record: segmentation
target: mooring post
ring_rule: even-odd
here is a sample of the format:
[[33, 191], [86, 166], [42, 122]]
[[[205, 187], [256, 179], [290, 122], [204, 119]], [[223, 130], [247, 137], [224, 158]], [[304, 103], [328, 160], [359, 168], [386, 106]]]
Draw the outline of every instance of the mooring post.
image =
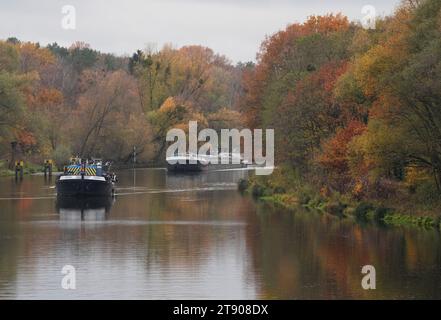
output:
[[24, 171], [24, 161], [22, 160], [16, 162], [16, 178], [18, 173], [20, 177], [20, 179], [23, 179]]
[[50, 159], [46, 159], [44, 162], [44, 176], [46, 177], [48, 173], [50, 177], [51, 175], [52, 177], [52, 165], [53, 161]]
[[135, 166], [136, 162], [136, 146], [134, 146], [133, 149], [133, 187], [135, 192], [136, 186], [136, 164]]

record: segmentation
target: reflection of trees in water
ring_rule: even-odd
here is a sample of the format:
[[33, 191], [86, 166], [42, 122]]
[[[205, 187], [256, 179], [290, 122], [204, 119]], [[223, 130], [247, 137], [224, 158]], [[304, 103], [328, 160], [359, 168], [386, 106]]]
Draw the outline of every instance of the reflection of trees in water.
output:
[[117, 172], [118, 178], [117, 189], [122, 188], [129, 188], [133, 187], [134, 179], [137, 187], [142, 188], [165, 188], [166, 182], [165, 170], [157, 169], [143, 169], [138, 168], [135, 172], [135, 179], [134, 178], [134, 172], [132, 169], [126, 170], [122, 170]]
[[[291, 213], [257, 204], [248, 196], [242, 196], [235, 190], [196, 190], [187, 192], [159, 193], [119, 196], [111, 206], [94, 202], [81, 203], [78, 210], [77, 203], [57, 203], [59, 214], [46, 216], [35, 223], [41, 213], [54, 213], [54, 200], [22, 202], [3, 202], [0, 220], [0, 293], [15, 292], [13, 286], [19, 273], [22, 279], [33, 279], [34, 274], [40, 272], [61, 261], [79, 262], [91, 269], [111, 265], [110, 277], [127, 272], [128, 268], [141, 266], [141, 273], [128, 279], [156, 279], [162, 275], [172, 280], [183, 275], [190, 279], [194, 274], [194, 281], [210, 281], [212, 271], [223, 273], [223, 279], [235, 277], [258, 289], [260, 298], [390, 298], [407, 297], [440, 298], [441, 273], [438, 269], [441, 265], [440, 235], [434, 231], [424, 231], [417, 229], [384, 228], [368, 225], [358, 225], [347, 219], [342, 220], [328, 215], [311, 212]], [[184, 188], [189, 189], [207, 185], [226, 182], [234, 180], [237, 176], [210, 177], [205, 173], [196, 177], [174, 176], [170, 180], [164, 171], [155, 171], [149, 181], [150, 171], [142, 171], [138, 177], [142, 186], [161, 189], [166, 185], [170, 189]], [[372, 263], [377, 269], [377, 291], [365, 291], [361, 289], [361, 266]], [[82, 212], [104, 208], [105, 215], [91, 214], [92, 221], [81, 217]], [[212, 268], [213, 262], [222, 267]], [[81, 220], [70, 221], [71, 216]], [[201, 271], [209, 278], [202, 278]], [[232, 270], [223, 270], [224, 265]]]
[[[388, 229], [375, 226], [360, 226], [348, 220], [344, 220], [324, 214], [320, 215], [313, 212], [300, 212], [292, 213], [269, 209], [259, 205], [258, 214], [260, 221], [259, 233], [251, 236], [256, 245], [252, 246], [254, 254], [254, 264], [257, 272], [261, 272], [263, 279], [262, 296], [268, 298], [384, 298], [414, 297], [440, 298], [441, 278], [440, 272], [424, 272], [427, 267], [441, 265], [440, 239], [436, 232], [416, 230]], [[366, 291], [361, 289], [361, 267], [368, 264], [375, 265], [377, 272], [377, 291]], [[412, 279], [416, 274], [418, 279]]]
[[[29, 228], [21, 223], [32, 217], [34, 212], [50, 212], [54, 209], [52, 199], [48, 200], [36, 200], [31, 197], [49, 197], [53, 191], [48, 188], [41, 189], [41, 185], [42, 181], [41, 177], [31, 176], [27, 176], [22, 180], [9, 177], [2, 178], [0, 185], [0, 197], [6, 198], [11, 197], [15, 200], [5, 200], [0, 203], [0, 291], [0, 297], [10, 298], [14, 298], [16, 281], [19, 273], [18, 266], [22, 261], [26, 261], [28, 255], [33, 249], [29, 242], [35, 239], [30, 240], [28, 236]], [[17, 198], [24, 197], [26, 199], [17, 200]]]
[[147, 267], [153, 261], [160, 263], [164, 267], [178, 267], [183, 269], [194, 268], [205, 264], [207, 258], [216, 254], [225, 255], [232, 254], [239, 255], [242, 262], [246, 253], [242, 245], [245, 235], [246, 216], [240, 216], [249, 212], [241, 209], [244, 205], [251, 205], [251, 203], [243, 200], [241, 196], [235, 191], [213, 191], [211, 192], [194, 192], [176, 195], [161, 196], [164, 200], [162, 209], [150, 213], [148, 221], [158, 221], [158, 224], [148, 224], [144, 234], [148, 235], [147, 244]]
[[7, 221], [4, 215], [8, 215], [8, 210], [4, 213], [2, 212], [3, 217], [0, 220], [0, 298], [14, 298], [14, 284], [17, 278], [17, 262], [23, 249], [20, 239], [22, 238], [14, 236], [19, 232], [19, 225], [17, 221]]
[[[96, 229], [95, 241], [111, 241], [115, 243], [115, 247], [108, 249], [114, 252], [132, 252], [136, 249], [138, 261], [144, 260], [147, 269], [162, 267], [166, 270], [171, 267], [178, 268], [185, 270], [201, 267], [207, 262], [208, 257], [215, 255], [234, 254], [240, 256], [239, 261], [243, 262], [243, 257], [247, 252], [242, 245], [245, 232], [245, 225], [240, 221], [245, 221], [250, 209], [253, 205], [251, 199], [242, 197], [236, 190], [195, 190], [191, 191], [166, 193], [148, 193], [137, 195], [127, 195], [118, 197], [109, 215], [109, 221], [114, 223], [111, 227]], [[236, 182], [247, 173], [236, 171], [221, 174], [212, 172], [193, 175], [168, 175], [163, 171], [156, 170], [154, 176], [159, 181], [166, 181], [167, 190], [196, 189], [214, 184], [231, 183]], [[139, 178], [146, 172], [140, 170], [137, 181], [141, 181], [139, 185], [148, 186], [147, 180]], [[129, 175], [124, 174], [122, 178], [128, 181]], [[222, 259], [222, 255], [217, 258]]]
[[[146, 247], [146, 263], [148, 268], [151, 263], [160, 263], [163, 267], [178, 266], [184, 268], [195, 267], [204, 261], [218, 249], [223, 248], [227, 250], [243, 250], [240, 248], [245, 225], [239, 221], [246, 220], [245, 216], [241, 220], [241, 215], [249, 212], [241, 208], [253, 206], [250, 199], [245, 199], [234, 190], [210, 190], [198, 191], [191, 191], [172, 193], [161, 193], [148, 195], [135, 202], [125, 201], [120, 204], [119, 212], [126, 212], [135, 217], [142, 216], [146, 221], [155, 222], [147, 224], [141, 228], [134, 228], [132, 235], [144, 240]], [[166, 188], [174, 190], [198, 188], [225, 183], [235, 183], [247, 173], [236, 171], [232, 171], [227, 173], [213, 172], [206, 172], [194, 174], [166, 174]]]

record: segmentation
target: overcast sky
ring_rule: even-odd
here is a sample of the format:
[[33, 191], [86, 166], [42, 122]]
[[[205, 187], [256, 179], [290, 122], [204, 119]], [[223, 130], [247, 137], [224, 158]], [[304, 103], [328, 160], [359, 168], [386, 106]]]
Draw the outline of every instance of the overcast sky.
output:
[[[154, 44], [159, 48], [166, 43], [171, 43], [177, 47], [192, 44], [208, 46], [218, 53], [224, 54], [234, 62], [254, 60], [260, 45], [264, 37], [284, 28], [289, 23], [304, 21], [309, 15], [341, 12], [354, 20], [361, 20], [363, 16], [362, 11], [363, 6], [370, 5], [374, 6], [378, 15], [387, 15], [392, 13], [400, 0], [237, 0], [37, 0], [0, 0], [0, 40], [13, 36], [26, 41], [37, 41], [44, 45], [54, 42], [67, 46], [78, 40], [87, 42], [94, 48], [104, 52], [120, 54], [130, 54], [137, 49], [146, 47], [147, 44]], [[76, 30], [68, 30], [62, 29], [62, 7], [71, 4], [76, 10]]]

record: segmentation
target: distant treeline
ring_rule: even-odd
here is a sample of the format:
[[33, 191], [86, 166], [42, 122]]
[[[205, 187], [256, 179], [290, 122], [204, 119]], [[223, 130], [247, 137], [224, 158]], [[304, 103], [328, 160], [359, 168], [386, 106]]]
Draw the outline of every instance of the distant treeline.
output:
[[238, 97], [242, 94], [241, 79], [242, 70], [250, 66], [241, 64], [234, 66], [224, 57], [213, 53], [211, 49], [199, 46], [189, 46], [178, 49], [166, 45], [160, 50], [148, 49], [134, 53], [132, 57], [122, 57], [98, 52], [85, 43], [77, 42], [66, 48], [54, 43], [42, 48], [38, 43], [22, 42], [14, 37], [0, 42], [0, 161], [7, 162], [19, 157], [32, 162], [42, 163], [43, 159], [52, 158], [60, 165], [67, 161], [72, 155], [86, 157], [101, 157], [123, 163], [131, 160], [131, 155], [134, 145], [138, 152], [137, 160], [141, 162], [158, 161], [162, 159], [165, 145], [165, 134], [170, 127], [185, 126], [189, 119], [198, 119], [201, 125], [218, 128], [231, 126], [240, 127], [240, 115], [235, 109]]

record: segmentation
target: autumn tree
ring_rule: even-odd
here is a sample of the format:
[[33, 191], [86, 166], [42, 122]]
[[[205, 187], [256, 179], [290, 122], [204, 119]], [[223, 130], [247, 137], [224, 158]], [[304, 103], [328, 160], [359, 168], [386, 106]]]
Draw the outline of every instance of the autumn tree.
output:
[[265, 127], [273, 125], [273, 121], [277, 114], [276, 109], [293, 89], [298, 81], [319, 69], [323, 65], [331, 62], [345, 59], [349, 56], [347, 47], [350, 42], [353, 28], [346, 17], [339, 15], [312, 16], [303, 24], [292, 24], [285, 29], [269, 37], [263, 42], [258, 57], [258, 63], [250, 74], [245, 74], [244, 85], [246, 93], [240, 107], [248, 118], [250, 127], [261, 126]]
[[[402, 179], [407, 167], [425, 168], [431, 172], [437, 187], [441, 189], [440, 134], [441, 116], [439, 112], [440, 86], [437, 80], [440, 76], [440, 62], [441, 52], [439, 15], [441, 4], [437, 1], [428, 0], [420, 3], [404, 2], [393, 17], [387, 21], [384, 34], [377, 44], [364, 54], [357, 58], [352, 68], [355, 82], [370, 105], [370, 124], [365, 139], [359, 140], [366, 144], [364, 155], [376, 162], [376, 171], [387, 177]], [[396, 131], [400, 135], [393, 135]]]
[[[331, 183], [333, 188], [340, 191], [349, 191], [344, 189], [350, 184], [352, 180], [351, 163], [352, 158], [350, 154], [351, 150], [351, 144], [355, 138], [363, 134], [366, 129], [366, 125], [356, 120], [352, 120], [344, 127], [339, 128], [336, 132], [334, 136], [327, 141], [324, 142], [322, 154], [319, 157], [319, 164], [324, 167], [326, 174], [331, 178], [327, 181]], [[362, 167], [359, 164], [358, 167]]]
[[196, 110], [191, 104], [177, 97], [169, 97], [158, 110], [148, 113], [148, 119], [152, 126], [153, 132], [151, 141], [156, 145], [156, 155], [155, 160], [160, 162], [164, 159], [166, 144], [166, 136], [169, 129], [176, 128], [181, 129], [188, 132], [188, 127], [189, 121], [197, 121], [199, 128], [207, 127], [208, 123], [204, 115]]
[[[117, 160], [125, 159], [129, 156], [133, 146], [137, 146], [138, 150], [143, 150], [148, 137], [142, 138], [147, 129], [147, 123], [141, 120], [145, 118], [140, 107], [136, 92], [136, 86], [133, 78], [124, 71], [117, 71], [109, 74], [96, 71], [84, 72], [84, 82], [88, 84], [88, 89], [79, 98], [78, 107], [74, 113], [75, 122], [71, 128], [72, 134], [75, 138], [74, 145], [74, 151], [83, 157], [100, 156]], [[136, 128], [138, 132], [130, 132]]]

